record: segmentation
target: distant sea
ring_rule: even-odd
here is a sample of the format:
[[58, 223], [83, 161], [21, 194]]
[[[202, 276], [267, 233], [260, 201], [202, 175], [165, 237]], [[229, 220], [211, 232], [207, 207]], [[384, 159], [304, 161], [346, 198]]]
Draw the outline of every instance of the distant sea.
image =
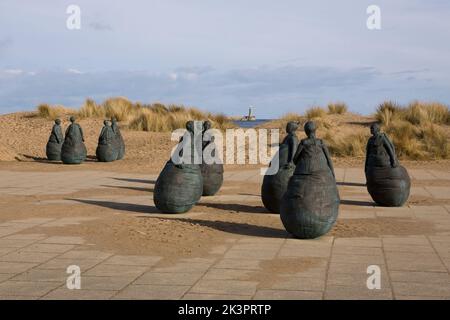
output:
[[242, 128], [250, 128], [255, 127], [266, 122], [271, 121], [273, 120], [271, 119], [257, 119], [259, 120], [251, 121], [246, 121], [234, 120], [233, 122], [238, 126]]

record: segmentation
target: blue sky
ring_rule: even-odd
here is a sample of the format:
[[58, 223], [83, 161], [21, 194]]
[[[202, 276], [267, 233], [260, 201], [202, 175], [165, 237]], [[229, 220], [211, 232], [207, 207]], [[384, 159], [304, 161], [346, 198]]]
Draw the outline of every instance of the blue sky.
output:
[[[156, 1], [52, 0], [0, 0], [0, 114], [33, 108], [40, 102], [79, 106], [87, 96], [99, 101], [111, 96], [126, 96], [133, 100], [144, 102], [178, 103], [233, 115], [245, 114], [249, 105], [253, 105], [259, 118], [275, 117], [287, 112], [300, 112], [313, 105], [344, 100], [353, 111], [365, 114], [372, 112], [378, 103], [390, 98], [403, 104], [414, 99], [450, 102], [450, 2], [446, 0], [366, 0], [316, 1], [286, 0], [280, 1], [254, 0], [236, 1], [214, 0], [160, 0]], [[71, 3], [81, 7], [81, 30], [66, 29], [66, 9]], [[381, 30], [368, 30], [366, 8], [373, 3], [381, 8]]]

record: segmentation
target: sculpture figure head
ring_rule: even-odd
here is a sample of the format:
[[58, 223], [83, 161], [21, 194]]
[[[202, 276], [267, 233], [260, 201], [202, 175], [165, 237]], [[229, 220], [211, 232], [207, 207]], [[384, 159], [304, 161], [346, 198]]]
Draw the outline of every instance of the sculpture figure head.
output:
[[194, 133], [194, 121], [190, 120], [192, 121], [187, 121], [186, 124], [186, 128], [189, 132]]
[[118, 123], [117, 122], [117, 119], [114, 117], [111, 118], [111, 123], [114, 124]]
[[104, 126], [108, 126], [109, 124], [108, 120], [104, 120], [103, 124], [104, 122]]
[[208, 120], [207, 120], [203, 122], [203, 131], [205, 131], [209, 130], [212, 126], [211, 122]]
[[286, 128], [286, 132], [289, 134], [293, 134], [298, 128], [298, 122], [292, 121], [291, 121], [287, 123]]
[[76, 120], [77, 119], [73, 116], [69, 116], [71, 117], [69, 119], [71, 123], [74, 123]]
[[316, 126], [314, 122], [312, 121], [307, 121], [304, 126], [304, 130], [308, 138], [315, 138]]
[[378, 123], [374, 123], [370, 126], [370, 130], [371, 134], [375, 136], [376, 135], [380, 132], [380, 127]]
[[55, 119], [55, 121], [54, 121], [56, 125], [60, 125], [61, 124], [61, 120], [59, 119]]

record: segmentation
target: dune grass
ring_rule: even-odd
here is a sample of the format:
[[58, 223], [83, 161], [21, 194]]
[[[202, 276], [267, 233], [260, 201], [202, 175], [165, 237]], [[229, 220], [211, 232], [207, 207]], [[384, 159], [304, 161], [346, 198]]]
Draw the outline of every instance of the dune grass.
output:
[[405, 106], [396, 103], [392, 101], [386, 101], [379, 105], [373, 117], [364, 117], [348, 113], [347, 105], [341, 103], [329, 104], [327, 113], [322, 107], [315, 107], [307, 110], [303, 116], [295, 113], [289, 113], [276, 120], [272, 121], [267, 127], [278, 127], [283, 131], [288, 121], [296, 121], [300, 122], [299, 136], [304, 138], [302, 127], [306, 121], [312, 120], [316, 123], [318, 130], [318, 137], [325, 140], [333, 156], [342, 157], [364, 157], [367, 141], [370, 136], [369, 127], [372, 121], [381, 123], [382, 129], [394, 143], [397, 154], [401, 159], [422, 160], [445, 159], [450, 158], [449, 133], [450, 115], [448, 106], [435, 102], [422, 102], [414, 101]]
[[379, 123], [385, 126], [389, 126], [391, 122], [403, 120], [415, 125], [422, 125], [430, 123], [437, 124], [450, 124], [450, 110], [448, 106], [437, 102], [426, 102], [414, 101], [404, 107], [392, 101], [386, 101], [379, 105], [375, 113], [375, 117]]
[[134, 103], [124, 97], [107, 98], [103, 103], [97, 104], [93, 99], [87, 99], [78, 111], [58, 106], [51, 106], [47, 104], [39, 105], [37, 111], [39, 116], [44, 118], [53, 119], [69, 114], [74, 115], [81, 119], [90, 118], [115, 118], [130, 129], [140, 131], [169, 132], [179, 128], [184, 128], [187, 121], [192, 120], [210, 120], [215, 128], [223, 130], [224, 129], [234, 127], [234, 125], [230, 119], [223, 114], [215, 114], [208, 112], [204, 112], [196, 108], [182, 106], [182, 105], [166, 105], [159, 103], [150, 104]]
[[59, 117], [64, 116], [62, 115], [73, 113], [74, 111], [70, 109], [63, 106], [55, 105], [57, 106], [52, 106], [44, 103], [37, 106], [37, 115], [40, 117], [49, 119], [54, 120]]
[[402, 106], [392, 101], [388, 101], [381, 104], [377, 109], [375, 117], [382, 127], [382, 128], [392, 139], [399, 157], [416, 160], [441, 159], [449, 158], [450, 154], [447, 133], [443, 126], [450, 125], [450, 110], [448, 106], [437, 102], [426, 102], [414, 101], [405, 106]]
[[[414, 101], [405, 106], [396, 103], [392, 101], [386, 101], [378, 106], [372, 118], [368, 117], [358, 125], [355, 121], [362, 117], [349, 113], [345, 103], [329, 103], [327, 108], [315, 107], [308, 109], [303, 115], [296, 113], [289, 113], [265, 125], [265, 127], [280, 128], [283, 132], [289, 120], [299, 122], [298, 136], [305, 137], [302, 128], [305, 122], [309, 120], [315, 121], [318, 129], [318, 136], [324, 139], [333, 155], [340, 157], [364, 157], [367, 140], [370, 136], [369, 127], [371, 119], [381, 124], [382, 128], [394, 143], [398, 156], [402, 159], [422, 160], [450, 158], [449, 134], [450, 116], [449, 106], [436, 102], [424, 102]], [[157, 132], [170, 132], [176, 129], [185, 127], [186, 120], [210, 120], [215, 128], [223, 130], [235, 126], [231, 120], [223, 114], [215, 114], [180, 105], [165, 105], [160, 103], [146, 104], [131, 101], [123, 97], [106, 99], [101, 105], [91, 99], [87, 99], [78, 111], [60, 106], [53, 106], [46, 104], [39, 105], [37, 109], [38, 116], [50, 119], [72, 114], [82, 118], [109, 118], [114, 117], [130, 130]]]
[[305, 117], [310, 120], [318, 118], [322, 118], [326, 116], [327, 114], [326, 110], [321, 107], [317, 107], [312, 107], [305, 111]]
[[345, 114], [348, 110], [348, 108], [346, 104], [342, 102], [338, 102], [334, 103], [329, 103], [327, 107], [328, 109], [328, 114], [340, 114], [338, 115]]

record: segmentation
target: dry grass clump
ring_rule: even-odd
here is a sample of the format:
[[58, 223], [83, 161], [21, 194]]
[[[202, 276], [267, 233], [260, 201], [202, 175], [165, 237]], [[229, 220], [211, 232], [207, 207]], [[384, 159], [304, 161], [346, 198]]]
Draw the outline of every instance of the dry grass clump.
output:
[[335, 130], [328, 130], [324, 133], [323, 138], [329, 148], [330, 152], [333, 156], [344, 157], [361, 157], [365, 156], [366, 147], [367, 141], [369, 137], [369, 133], [365, 129], [361, 129], [356, 131], [352, 131], [349, 133], [337, 135]]
[[85, 103], [83, 105], [80, 109], [78, 113], [79, 118], [91, 118], [95, 117], [98, 118], [102, 118], [106, 117], [105, 108], [104, 109], [102, 105], [97, 105], [95, 101], [91, 99], [86, 99]]
[[430, 103], [426, 102], [414, 101], [405, 107], [403, 107], [391, 101], [388, 101], [381, 104], [377, 109], [375, 116], [376, 118], [382, 125], [389, 126], [392, 121], [404, 120], [415, 125], [423, 125], [428, 123], [441, 124], [450, 124], [450, 111], [448, 106], [437, 102], [432, 102]]
[[329, 103], [327, 107], [328, 107], [328, 114], [340, 114], [338, 115], [345, 114], [348, 110], [348, 108], [346, 104], [342, 102], [338, 102], [334, 103]]
[[[235, 126], [231, 120], [223, 114], [215, 114], [204, 112], [196, 108], [190, 108], [180, 105], [165, 105], [160, 103], [148, 104], [134, 103], [123, 97], [116, 97], [105, 100], [102, 104], [97, 104], [93, 99], [87, 99], [78, 112], [70, 111], [80, 118], [115, 118], [126, 125], [127, 123], [129, 129], [141, 131], [168, 132], [178, 128], [184, 128], [187, 121], [192, 120], [210, 120], [215, 128], [223, 130]], [[48, 118], [55, 118], [60, 115], [68, 113], [69, 109], [61, 107], [56, 107], [43, 104], [38, 107], [38, 116]]]
[[415, 160], [444, 159], [448, 158], [450, 154], [450, 149], [446, 132], [437, 125], [430, 123], [420, 126], [414, 125], [407, 121], [403, 120], [399, 120], [390, 124], [390, 126], [385, 128], [385, 131], [392, 140], [395, 146], [397, 155], [400, 157]]
[[37, 108], [37, 112], [38, 116], [44, 118], [53, 120], [66, 114], [73, 112], [74, 111], [70, 109], [65, 107], [56, 105], [57, 106], [52, 106], [48, 104], [39, 104]]
[[318, 107], [312, 107], [305, 112], [305, 117], [308, 119], [314, 119], [326, 117], [327, 113], [324, 108]]
[[157, 102], [155, 104], [142, 106], [140, 110], [130, 121], [128, 127], [133, 130], [143, 131], [166, 132], [185, 127], [185, 123], [190, 120], [208, 120], [212, 122], [213, 127], [222, 130], [228, 128], [235, 127], [229, 118], [222, 114], [205, 113], [195, 108], [189, 108], [177, 105], [172, 105], [166, 106]]
[[427, 123], [442, 124], [449, 124], [450, 115], [450, 111], [448, 107], [440, 103], [435, 102], [427, 103], [415, 101], [408, 105], [408, 107], [403, 110], [404, 115], [404, 119], [410, 122], [410, 123], [418, 125]]
[[139, 111], [137, 107], [130, 101], [126, 98], [122, 97], [116, 97], [114, 98], [110, 98], [104, 101], [102, 105], [105, 111], [105, 115], [109, 118], [113, 118], [113, 117], [117, 119], [117, 121], [124, 122], [128, 122], [130, 118], [134, 116]]
[[392, 121], [399, 120], [401, 117], [401, 113], [402, 111], [401, 106], [392, 101], [386, 101], [381, 104], [378, 107], [376, 111], [375, 117], [378, 122], [384, 125], [389, 126], [389, 125]]
[[380, 123], [395, 145], [398, 156], [404, 158], [415, 160], [440, 159], [444, 159], [449, 157], [449, 152], [448, 137], [442, 126], [450, 124], [450, 111], [448, 106], [435, 102], [428, 103], [428, 102], [413, 101], [404, 107], [392, 102], [385, 102], [378, 107], [375, 117]]

